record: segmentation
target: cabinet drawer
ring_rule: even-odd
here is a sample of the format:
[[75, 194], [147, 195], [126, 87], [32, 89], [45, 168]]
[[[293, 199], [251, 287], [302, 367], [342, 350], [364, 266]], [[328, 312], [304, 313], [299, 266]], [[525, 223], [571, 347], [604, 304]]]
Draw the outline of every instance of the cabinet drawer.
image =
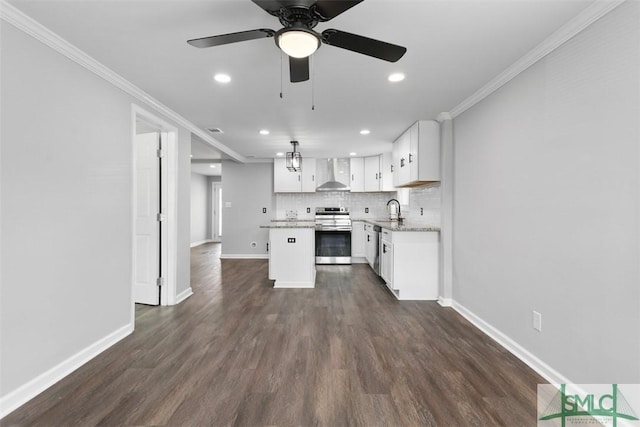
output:
[[384, 240], [387, 242], [392, 243], [393, 241], [392, 237], [393, 235], [392, 231], [386, 229], [382, 229], [381, 232], [381, 236], [383, 241]]
[[373, 232], [373, 225], [366, 223], [364, 223], [364, 228], [365, 232]]

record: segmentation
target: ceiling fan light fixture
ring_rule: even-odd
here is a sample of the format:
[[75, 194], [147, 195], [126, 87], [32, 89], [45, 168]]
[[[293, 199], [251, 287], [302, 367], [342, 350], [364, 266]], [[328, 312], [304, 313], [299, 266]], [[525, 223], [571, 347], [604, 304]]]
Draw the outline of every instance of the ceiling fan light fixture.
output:
[[279, 48], [286, 54], [291, 57], [298, 58], [304, 58], [313, 54], [320, 47], [320, 39], [313, 31], [303, 28], [286, 28], [276, 33], [276, 42]]

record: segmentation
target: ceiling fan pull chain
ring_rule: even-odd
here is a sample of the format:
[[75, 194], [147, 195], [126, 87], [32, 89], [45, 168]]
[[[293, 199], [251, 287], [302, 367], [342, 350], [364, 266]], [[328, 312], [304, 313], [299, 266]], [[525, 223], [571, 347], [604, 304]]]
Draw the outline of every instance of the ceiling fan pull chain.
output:
[[281, 51], [280, 56], [280, 98], [283, 99], [283, 55]]
[[312, 84], [311, 91], [312, 111], [316, 110], [315, 109], [315, 60], [312, 56], [310, 59], [311, 77], [311, 86]]

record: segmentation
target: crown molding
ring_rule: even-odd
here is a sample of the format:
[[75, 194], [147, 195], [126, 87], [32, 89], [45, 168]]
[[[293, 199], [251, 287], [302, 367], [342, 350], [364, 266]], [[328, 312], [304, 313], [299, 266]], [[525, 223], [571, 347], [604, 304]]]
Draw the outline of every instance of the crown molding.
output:
[[110, 83], [116, 87], [147, 105], [185, 129], [198, 136], [207, 143], [237, 161], [245, 163], [247, 159], [243, 156], [210, 136], [207, 132], [200, 128], [132, 83], [45, 27], [4, 0], [0, 0], [0, 18], [10, 24], [48, 46], [64, 56]]
[[513, 64], [451, 110], [449, 114], [454, 118], [461, 114], [481, 101], [537, 62], [569, 40], [596, 21], [624, 2], [626, 0], [596, 0], [575, 17], [553, 33], [537, 46], [526, 54]]
[[449, 120], [452, 120], [453, 118], [450, 112], [441, 112], [436, 118], [437, 121], [441, 123], [441, 122]]

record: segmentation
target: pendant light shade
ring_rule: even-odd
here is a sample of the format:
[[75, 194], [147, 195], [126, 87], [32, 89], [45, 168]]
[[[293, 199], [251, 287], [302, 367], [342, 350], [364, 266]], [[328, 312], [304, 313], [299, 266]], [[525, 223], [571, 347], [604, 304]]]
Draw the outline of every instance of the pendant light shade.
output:
[[301, 172], [302, 160], [301, 153], [295, 150], [298, 145], [298, 141], [291, 141], [293, 148], [293, 152], [286, 152], [286, 166], [289, 171], [294, 172]]

